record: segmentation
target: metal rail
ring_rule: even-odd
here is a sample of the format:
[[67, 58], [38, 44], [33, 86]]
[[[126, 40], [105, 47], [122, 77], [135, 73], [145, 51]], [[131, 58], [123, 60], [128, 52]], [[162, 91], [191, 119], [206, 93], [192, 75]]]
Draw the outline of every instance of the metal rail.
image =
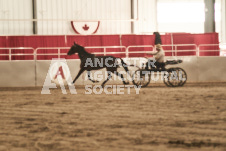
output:
[[[40, 56], [38, 55], [42, 56], [53, 55], [57, 55], [59, 59], [61, 56], [62, 55], [67, 55], [67, 53], [62, 53], [61, 50], [70, 49], [70, 47], [45, 47], [47, 48], [43, 47], [41, 48], [37, 48], [35, 51], [35, 60], [37, 60], [37, 56]], [[125, 46], [90, 46], [88, 47], [84, 47], [87, 49], [103, 49], [103, 52], [93, 52], [93, 54], [100, 54], [104, 55], [111, 54], [126, 54], [126, 48]], [[57, 50], [57, 53], [38, 53], [39, 50]], [[125, 52], [107, 52], [107, 49], [123, 49]]]
[[[200, 44], [198, 47], [198, 52], [197, 50], [198, 55], [196, 56], [200, 56], [200, 52], [220, 52], [220, 50], [221, 52], [220, 47], [222, 44], [221, 45], [217, 44]], [[205, 50], [201, 49], [205, 47], [218, 47], [217, 51], [216, 49], [213, 49], [209, 50], [203, 49]]]
[[[71, 47], [43, 47], [35, 49], [31, 47], [4, 47], [0, 48], [0, 56], [8, 56], [8, 61], [13, 61], [12, 56], [33, 56], [33, 60], [38, 60], [36, 56], [49, 56], [54, 55], [58, 57], [59, 58], [63, 55], [67, 55], [67, 53], [61, 51], [67, 49], [68, 51]], [[173, 45], [162, 45], [163, 49], [165, 48], [163, 47], [171, 47], [173, 48], [171, 50], [164, 50], [164, 52], [168, 53], [172, 52], [172, 56], [177, 56], [179, 52], [196, 52], [196, 56], [200, 56], [200, 52], [217, 52], [222, 53], [220, 52], [225, 52], [226, 55], [226, 44], [201, 44], [197, 46], [198, 45], [192, 44], [174, 44], [173, 47], [171, 46]], [[93, 52], [93, 54], [109, 55], [110, 54], [125, 54], [125, 57], [128, 58], [130, 54], [146, 54], [146, 53], [155, 51], [155, 47], [151, 45], [139, 45], [135, 46], [127, 46], [129, 47], [121, 46], [91, 46], [85, 47], [87, 50], [92, 49], [101, 49], [104, 51], [100, 52]], [[31, 50], [31, 52], [21, 53], [12, 53], [12, 50]], [[217, 47], [221, 49], [213, 50], [204, 50], [201, 48], [206, 47], [211, 47], [209, 46]], [[56, 53], [39, 53], [40, 50], [56, 50]], [[135, 48], [146, 48], [144, 49], [150, 48], [150, 50], [140, 51], [133, 51], [130, 49], [134, 49]], [[122, 49], [119, 52], [113, 51], [108, 52], [107, 49]], [[195, 49], [184, 49], [180, 50], [179, 47], [192, 47]], [[6, 53], [1, 53], [1, 50], [8, 50], [8, 52]]]
[[[167, 51], [168, 50], [163, 50], [166, 52], [172, 52], [172, 56], [177, 56], [177, 53], [180, 52], [186, 52], [187, 51], [192, 52], [196, 52], [196, 56], [197, 54], [197, 48], [198, 48], [196, 44], [174, 44], [172, 45], [162, 45], [163, 49], [165, 48], [163, 47], [172, 47], [172, 49]], [[194, 49], [183, 49], [179, 50], [178, 47], [194, 47]]]
[[[172, 56], [177, 56], [177, 53], [180, 52], [196, 52], [196, 56], [197, 54], [197, 48], [198, 48], [196, 44], [176, 44], [172, 45], [162, 45], [163, 49], [165, 48], [163, 47], [170, 47], [173, 49], [169, 50], [164, 50], [164, 52], [171, 52], [172, 54]], [[128, 46], [127, 48], [127, 52], [130, 53], [146, 53], [151, 52], [155, 50], [155, 49], [156, 48], [151, 45], [138, 45], [136, 46]], [[151, 48], [151, 51], [134, 51], [130, 52], [131, 47], [132, 48]], [[178, 47], [194, 47], [194, 49], [187, 49], [179, 50]]]
[[[9, 57], [9, 61], [13, 60], [12, 59], [12, 56], [33, 56], [33, 60], [35, 60], [34, 55], [35, 57], [35, 49], [31, 47], [14, 47], [16, 48], [12, 47], [7, 47], [3, 48], [0, 48], [0, 50], [8, 50], [8, 54], [1, 54], [0, 52], [0, 56], [8, 56]], [[12, 53], [12, 50], [32, 50], [32, 52], [30, 53]]]

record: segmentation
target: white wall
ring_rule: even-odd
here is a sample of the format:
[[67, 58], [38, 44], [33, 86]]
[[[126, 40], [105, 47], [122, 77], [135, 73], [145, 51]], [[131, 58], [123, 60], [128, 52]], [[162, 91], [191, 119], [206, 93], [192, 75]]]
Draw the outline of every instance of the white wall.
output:
[[[71, 20], [102, 20], [97, 34], [131, 34], [133, 30], [135, 34], [140, 34], [151, 33], [155, 31], [166, 32], [184, 32], [199, 33], [204, 32], [204, 0], [134, 0], [134, 19], [139, 19], [134, 22], [134, 27], [132, 30], [131, 13], [131, 0], [36, 0], [37, 3], [38, 35], [54, 35], [75, 34], [70, 23]], [[33, 34], [33, 30], [32, 21], [28, 21], [32, 18], [32, 0], [0, 0], [0, 35], [29, 35]], [[225, 0], [216, 0], [216, 30], [219, 34], [222, 41], [225, 41]], [[27, 21], [18, 21], [18, 19], [24, 19]], [[17, 21], [10, 21], [15, 20]], [[55, 21], [60, 20], [62, 21]]]
[[131, 32], [131, 22], [108, 21], [111, 20], [127, 20], [131, 19], [131, 5], [130, 0], [55, 0], [54, 2], [49, 0], [38, 0], [37, 3], [38, 19], [58, 19], [60, 20], [64, 19], [64, 21], [52, 21], [46, 22], [48, 21], [40, 22], [38, 24], [38, 34], [75, 34], [71, 27], [70, 20], [109, 20], [107, 21], [101, 21], [99, 29], [97, 34], [122, 34]]
[[182, 32], [199, 33], [203, 33], [204, 31], [205, 13], [205, 9], [204, 0], [158, 0], [158, 11], [157, 9], [158, 17], [158, 30], [161, 32]]
[[[75, 34], [71, 27], [70, 20], [107, 20], [109, 21], [102, 21], [99, 28], [97, 34], [127, 34], [131, 33], [131, 21], [119, 21], [122, 20], [131, 20], [131, 0], [37, 0], [37, 19], [39, 20], [37, 24], [38, 34], [43, 35], [54, 35], [71, 34]], [[29, 35], [33, 34], [33, 30], [32, 21], [29, 21], [29, 19], [33, 19], [32, 15], [32, 0], [0, 0], [0, 35]], [[27, 20], [25, 21], [18, 21], [18, 19], [21, 20]], [[117, 21], [110, 21], [111, 20], [119, 20]], [[16, 21], [10, 21], [15, 19]]]
[[[0, 22], [0, 35], [15, 35], [32, 34], [32, 22], [30, 21], [19, 21], [18, 20], [22, 19], [32, 19], [32, 1], [30, 0], [0, 0], [0, 19], [7, 19], [11, 21], [1, 21]], [[17, 20], [18, 21], [16, 21], [12, 21], [13, 20]]]
[[[226, 43], [226, 2], [225, 0], [221, 0], [221, 16], [219, 24], [220, 24], [219, 26], [219, 30], [220, 36], [219, 34], [220, 38], [220, 42], [225, 43]], [[220, 0], [216, 0], [218, 1]]]
[[135, 18], [139, 19], [135, 23], [135, 27], [134, 32], [138, 34], [149, 34], [155, 32], [153, 31], [157, 31], [157, 0], [137, 0], [139, 1], [134, 0], [136, 5], [139, 5], [137, 10], [137, 6], [135, 6]]

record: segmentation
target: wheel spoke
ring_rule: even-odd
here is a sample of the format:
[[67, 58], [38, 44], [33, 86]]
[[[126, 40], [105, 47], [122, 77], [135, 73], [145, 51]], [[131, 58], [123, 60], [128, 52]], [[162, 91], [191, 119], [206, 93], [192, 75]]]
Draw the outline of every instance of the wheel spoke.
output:
[[[187, 79], [187, 76], [185, 71], [181, 68], [171, 68], [167, 71], [169, 71], [168, 83], [172, 86], [174, 87], [183, 86], [185, 83]], [[177, 75], [174, 75], [175, 74]], [[174, 76], [176, 77], [173, 77]]]
[[144, 70], [137, 70], [133, 75], [133, 84], [137, 86], [146, 87], [150, 82], [150, 75], [146, 75], [149, 74]]

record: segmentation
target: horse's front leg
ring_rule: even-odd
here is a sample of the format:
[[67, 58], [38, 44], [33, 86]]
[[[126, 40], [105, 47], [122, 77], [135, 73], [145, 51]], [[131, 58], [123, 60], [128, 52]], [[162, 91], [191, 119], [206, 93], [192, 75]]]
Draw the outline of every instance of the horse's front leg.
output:
[[78, 74], [73, 81], [73, 85], [75, 82], [79, 77], [85, 70], [82, 68], [81, 68]]
[[98, 83], [100, 81], [96, 80], [91, 79], [90, 71], [87, 71], [89, 80], [93, 82], [94, 83]]
[[120, 77], [125, 85], [129, 84], [129, 82], [126, 82], [122, 74], [116, 71], [114, 71], [114, 74]]

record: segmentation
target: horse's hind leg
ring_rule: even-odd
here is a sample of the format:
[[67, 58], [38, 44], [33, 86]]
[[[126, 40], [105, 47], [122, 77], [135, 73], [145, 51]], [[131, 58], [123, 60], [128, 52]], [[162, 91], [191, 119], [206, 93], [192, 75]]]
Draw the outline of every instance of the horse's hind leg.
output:
[[107, 79], [100, 85], [103, 87], [104, 87], [105, 83], [112, 77], [111, 72], [112, 71], [107, 71], [108, 75]]
[[90, 71], [87, 71], [88, 75], [88, 79], [94, 83], [98, 83], [100, 81], [96, 80], [91, 79]]
[[116, 71], [114, 71], [114, 75], [115, 74], [120, 77], [121, 77], [122, 80], [124, 84], [129, 84], [129, 82], [126, 82], [122, 74]]

